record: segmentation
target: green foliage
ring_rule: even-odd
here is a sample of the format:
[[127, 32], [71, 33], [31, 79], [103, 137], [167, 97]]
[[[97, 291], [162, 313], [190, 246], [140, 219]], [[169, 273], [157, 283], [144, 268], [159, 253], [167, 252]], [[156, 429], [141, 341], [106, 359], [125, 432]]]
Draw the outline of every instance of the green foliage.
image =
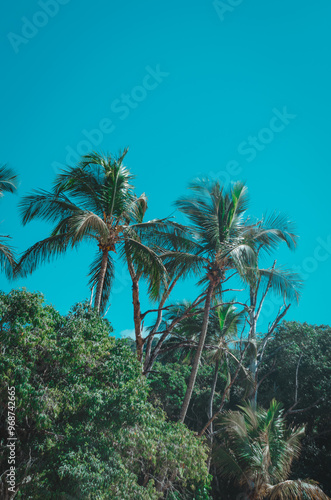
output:
[[[171, 420], [177, 421], [185, 394], [190, 372], [190, 366], [176, 361], [172, 361], [167, 357], [167, 363], [156, 363], [152, 372], [148, 378], [149, 383], [152, 389], [151, 400], [160, 404]], [[197, 380], [193, 391], [191, 404], [187, 414], [187, 425], [194, 431], [199, 432], [208, 420], [207, 411], [214, 369], [212, 365], [201, 365], [198, 371]], [[226, 378], [223, 372], [223, 366], [220, 367], [215, 397], [215, 407], [219, 404], [226, 384]]]
[[304, 431], [304, 427], [288, 428], [284, 419], [282, 406], [273, 399], [268, 410], [261, 408], [254, 410], [248, 403], [240, 407], [239, 411], [230, 411], [222, 417], [220, 423], [222, 434], [224, 440], [221, 446], [215, 451], [216, 462], [223, 477], [232, 479], [248, 493], [250, 499], [261, 500], [268, 498], [275, 500], [281, 500], [289, 498], [302, 498], [327, 500], [327, 497], [320, 488], [309, 481], [288, 481], [293, 460], [299, 457], [300, 449], [300, 441]]
[[[295, 425], [306, 425], [306, 435], [303, 441], [303, 447], [300, 460], [294, 467], [295, 474], [301, 477], [312, 477], [324, 486], [325, 492], [331, 493], [331, 445], [330, 440], [331, 418], [331, 328], [327, 326], [317, 326], [292, 322], [284, 322], [278, 329], [273, 340], [269, 343], [264, 357], [265, 361], [261, 377], [271, 371], [259, 389], [259, 400], [261, 404], [266, 405], [270, 398], [274, 397], [283, 402], [286, 409], [291, 411], [287, 414], [287, 419]], [[297, 380], [297, 404], [295, 404], [296, 382]]]
[[[18, 499], [98, 499], [119, 498], [159, 499], [165, 491], [179, 492], [181, 498], [194, 498], [195, 491], [208, 485], [205, 446], [184, 425], [168, 422], [162, 410], [153, 406], [148, 400], [149, 387], [141, 373], [141, 367], [127, 343], [110, 337], [111, 325], [86, 304], [79, 304], [64, 318], [51, 306], [45, 305], [42, 295], [29, 293], [23, 290], [0, 295], [1, 331], [0, 384], [0, 397], [4, 404], [1, 409], [1, 470], [5, 472], [7, 465], [7, 452], [5, 448], [7, 436], [7, 386], [16, 386], [16, 482], [19, 487]], [[4, 493], [5, 485], [3, 476], [2, 489]]]

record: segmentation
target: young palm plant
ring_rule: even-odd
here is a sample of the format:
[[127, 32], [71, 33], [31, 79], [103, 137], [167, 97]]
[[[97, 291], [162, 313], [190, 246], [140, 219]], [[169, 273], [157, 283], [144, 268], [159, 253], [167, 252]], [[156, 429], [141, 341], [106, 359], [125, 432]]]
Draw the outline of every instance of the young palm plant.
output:
[[163, 234], [173, 224], [165, 220], [142, 221], [147, 207], [146, 196], [136, 197], [131, 184], [133, 177], [123, 163], [127, 150], [117, 157], [93, 153], [83, 156], [80, 162], [57, 176], [52, 192], [38, 190], [23, 199], [20, 204], [23, 225], [35, 219], [40, 219], [55, 224], [50, 236], [36, 243], [25, 252], [18, 265], [18, 272], [23, 275], [30, 273], [42, 262], [48, 261], [85, 241], [95, 243], [97, 250], [89, 272], [90, 279], [89, 284], [95, 291], [94, 307], [101, 312], [105, 309], [109, 296], [114, 275], [114, 254], [118, 253], [128, 266], [133, 285], [133, 297], [138, 356], [141, 360], [143, 343], [141, 336], [141, 324], [138, 320], [140, 312], [138, 281], [142, 277], [148, 279], [151, 294], [155, 296], [165, 274], [165, 267], [155, 251], [144, 243], [144, 239], [154, 240], [158, 230]]
[[177, 208], [189, 218], [195, 244], [195, 251], [190, 253], [186, 252], [165, 252], [165, 257], [172, 261], [177, 268], [181, 268], [183, 273], [200, 274], [205, 270], [199, 284], [205, 285], [205, 295], [204, 316], [198, 346], [194, 360], [186, 393], [180, 415], [180, 421], [184, 421], [190, 401], [206, 337], [211, 306], [213, 296], [217, 293], [221, 295], [223, 283], [229, 278], [229, 272], [236, 273], [245, 281], [251, 281], [254, 274], [258, 275], [256, 259], [256, 250], [261, 245], [272, 248], [278, 245], [281, 240], [292, 246], [296, 236], [289, 232], [286, 223], [280, 228], [271, 225], [265, 229], [262, 224], [251, 224], [244, 218], [248, 203], [247, 188], [239, 181], [227, 193], [218, 182], [211, 182], [207, 179], [194, 181], [189, 187], [195, 195], [179, 199], [176, 203]]
[[[13, 273], [13, 269], [15, 265], [15, 258], [13, 248], [7, 244], [6, 240], [10, 237], [6, 235], [7, 236], [0, 236], [0, 266], [1, 270], [5, 273], [8, 278], [12, 277]], [[0, 165], [0, 197], [4, 196], [4, 192], [14, 193], [17, 188], [17, 182], [18, 178], [16, 173], [11, 168], [6, 165]]]
[[[243, 324], [245, 319], [244, 316], [245, 311], [237, 311], [236, 307], [233, 304], [230, 303], [221, 305], [216, 309], [217, 321], [217, 326], [212, 330], [212, 334], [208, 338], [208, 342], [213, 346], [209, 352], [210, 359], [214, 364], [214, 373], [208, 409], [208, 418], [211, 419], [213, 415], [213, 407], [219, 372], [220, 365], [226, 354], [232, 356], [230, 345], [234, 340], [237, 334], [239, 326]], [[209, 429], [211, 434], [213, 433], [213, 422], [212, 422]]]
[[329, 499], [314, 482], [309, 480], [289, 480], [293, 460], [298, 458], [300, 453], [300, 440], [304, 433], [304, 427], [294, 428], [287, 428], [281, 405], [272, 399], [269, 409], [258, 408], [254, 410], [250, 404], [239, 407], [241, 411], [230, 411], [221, 418], [220, 427], [223, 445], [215, 451], [215, 462], [222, 477], [232, 480], [243, 489], [250, 500], [283, 500], [288, 499], [325, 500]]

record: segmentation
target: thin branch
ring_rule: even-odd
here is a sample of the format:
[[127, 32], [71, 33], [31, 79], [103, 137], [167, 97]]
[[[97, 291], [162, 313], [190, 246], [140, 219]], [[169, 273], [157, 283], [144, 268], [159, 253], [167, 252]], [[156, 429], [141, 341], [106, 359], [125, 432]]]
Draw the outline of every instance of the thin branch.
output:
[[291, 406], [284, 415], [284, 417], [289, 414], [301, 413], [309, 410], [315, 407], [319, 402], [323, 400], [323, 397], [320, 397], [320, 398], [313, 403], [313, 404], [308, 407], [301, 409], [292, 409], [295, 408], [296, 404], [292, 405], [292, 408]]
[[198, 435], [199, 437], [203, 436], [206, 431], [210, 426], [210, 425], [217, 417], [221, 412], [225, 403], [225, 399], [230, 390], [233, 385], [239, 374], [240, 368], [242, 367], [242, 363], [244, 356], [249, 344], [248, 343], [242, 354], [240, 359], [240, 363], [239, 363], [235, 373], [230, 383], [226, 388], [223, 394], [220, 406], [219, 408], [209, 420], [207, 423]]
[[265, 346], [280, 321], [286, 314], [291, 305], [292, 304], [286, 305], [284, 302], [284, 310], [282, 305], [278, 312], [278, 314], [268, 330], [268, 332], [264, 338], [263, 342], [262, 343], [262, 353], [264, 352]]
[[141, 319], [145, 318], [146, 315], [150, 313], [157, 312], [164, 310], [168, 310], [171, 306], [167, 306], [165, 307], [161, 307], [156, 309], [152, 309], [145, 312], [141, 314]]
[[284, 344], [280, 346], [271, 353], [267, 358], [263, 360], [260, 357], [260, 360], [257, 365], [259, 367], [262, 363], [267, 361], [273, 357], [278, 351], [293, 344], [295, 342], [289, 342], [291, 343]]
[[149, 336], [153, 335], [161, 335], [156, 346], [147, 363], [144, 368], [143, 374], [147, 375], [154, 363], [164, 342], [167, 337], [178, 323], [184, 319], [188, 317], [193, 316], [197, 312], [191, 313], [190, 311], [205, 300], [206, 291], [199, 296], [182, 315], [174, 319], [166, 329], [162, 332], [154, 332], [154, 328]]
[[[258, 309], [255, 316], [256, 320], [258, 319], [264, 302], [267, 295], [271, 287], [272, 273], [272, 272], [271, 272], [266, 289], [262, 296]], [[276, 260], [275, 260], [272, 267], [272, 271], [274, 270], [276, 264]]]

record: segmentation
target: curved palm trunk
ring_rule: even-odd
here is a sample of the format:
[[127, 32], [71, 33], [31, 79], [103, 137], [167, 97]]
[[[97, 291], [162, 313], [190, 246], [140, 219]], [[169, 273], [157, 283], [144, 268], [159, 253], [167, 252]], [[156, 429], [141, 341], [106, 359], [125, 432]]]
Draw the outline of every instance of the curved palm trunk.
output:
[[99, 312], [100, 311], [101, 301], [104, 283], [106, 273], [107, 269], [108, 259], [109, 250], [103, 250], [103, 254], [101, 264], [100, 272], [98, 280], [96, 293], [94, 305], [95, 309]]
[[211, 305], [211, 301], [215, 285], [211, 280], [207, 292], [204, 310], [204, 315], [202, 327], [197, 350], [195, 356], [191, 372], [189, 381], [180, 414], [179, 421], [184, 422], [193, 391], [200, 362], [203, 348], [204, 347], [207, 331], [209, 321], [209, 317]]
[[147, 371], [149, 367], [151, 361], [151, 357], [152, 345], [155, 333], [157, 332], [162, 320], [162, 309], [169, 295], [165, 294], [160, 302], [159, 307], [156, 323], [149, 337], [148, 338], [146, 348], [144, 365], [143, 372], [144, 375], [148, 375]]
[[[208, 415], [208, 419], [211, 419], [213, 415], [213, 406], [214, 398], [216, 390], [216, 386], [218, 378], [219, 363], [219, 359], [217, 359], [215, 363], [214, 374], [211, 390], [210, 398], [209, 400]], [[213, 422], [211, 422], [210, 427], [210, 432], [212, 435], [213, 431]]]

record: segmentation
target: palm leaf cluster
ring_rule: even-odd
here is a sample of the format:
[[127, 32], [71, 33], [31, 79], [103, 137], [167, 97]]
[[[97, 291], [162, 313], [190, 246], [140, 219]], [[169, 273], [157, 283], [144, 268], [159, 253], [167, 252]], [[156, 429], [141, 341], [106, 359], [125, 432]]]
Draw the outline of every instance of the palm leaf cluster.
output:
[[127, 150], [116, 157], [94, 153], [84, 156], [78, 165], [70, 168], [57, 176], [52, 192], [34, 191], [31, 195], [24, 197], [20, 204], [23, 225], [34, 219], [40, 219], [54, 224], [54, 228], [48, 237], [29, 248], [19, 262], [19, 272], [24, 275], [30, 273], [40, 264], [64, 253], [70, 248], [76, 247], [83, 242], [93, 242], [97, 248], [96, 253], [89, 270], [89, 285], [95, 289], [95, 307], [102, 312], [108, 301], [115, 271], [114, 254], [118, 253], [125, 261], [129, 257], [131, 262], [135, 263], [137, 274], [149, 280], [151, 296], [157, 296], [164, 276], [165, 270], [163, 263], [153, 248], [144, 243], [144, 240], [151, 242], [159, 231], [160, 240], [172, 223], [159, 220], [143, 222], [143, 218], [147, 208], [147, 200], [144, 194], [139, 197], [135, 195], [132, 184], [133, 177], [123, 163]]
[[[0, 235], [0, 267], [1, 271], [5, 273], [8, 278], [12, 277], [13, 273], [13, 269], [16, 264], [15, 259], [14, 250], [11, 245], [8, 245], [7, 240], [11, 237]], [[4, 196], [4, 192], [13, 193], [16, 191], [17, 187], [18, 177], [14, 170], [6, 165], [0, 165], [0, 197]]]
[[250, 499], [258, 500], [311, 499], [319, 499], [324, 500], [328, 498], [314, 482], [307, 480], [289, 480], [293, 460], [298, 459], [300, 452], [300, 441], [304, 433], [304, 427], [288, 428], [286, 425], [281, 404], [272, 399], [269, 409], [258, 408], [254, 410], [249, 404], [239, 407], [239, 411], [229, 411], [220, 420], [219, 431], [223, 444], [215, 453], [215, 459], [221, 476], [235, 480], [239, 486], [243, 488]]

